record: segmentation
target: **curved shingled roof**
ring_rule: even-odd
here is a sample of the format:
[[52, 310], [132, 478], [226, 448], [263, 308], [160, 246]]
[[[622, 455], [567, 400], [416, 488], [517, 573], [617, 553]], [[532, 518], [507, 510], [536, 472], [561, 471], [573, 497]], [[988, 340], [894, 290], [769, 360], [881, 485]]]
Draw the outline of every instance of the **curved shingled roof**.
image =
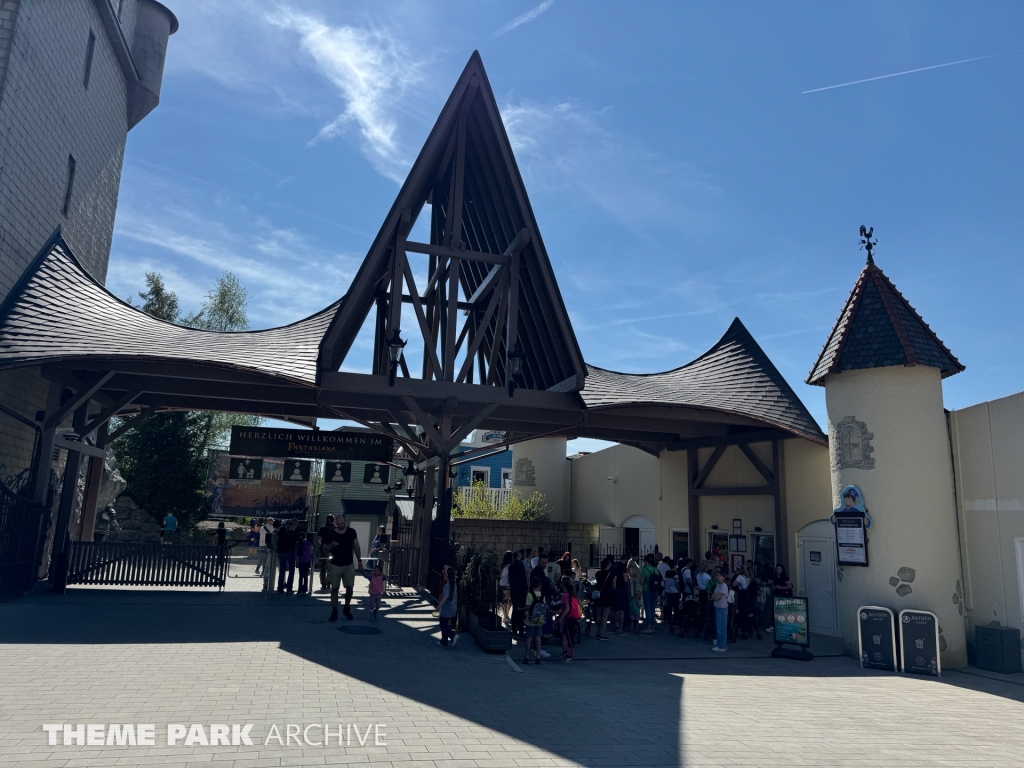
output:
[[658, 405], [677, 406], [743, 416], [784, 429], [824, 445], [826, 437], [799, 398], [737, 317], [725, 334], [712, 348], [695, 360], [677, 369], [655, 374], [629, 374], [610, 371], [589, 365], [585, 388], [580, 394], [589, 410]]
[[0, 307], [0, 366], [38, 365], [87, 357], [91, 360], [170, 361], [240, 370], [283, 379], [312, 387], [315, 382], [318, 347], [340, 301], [291, 325], [259, 331], [216, 332], [180, 326], [154, 318], [114, 296], [91, 277], [75, 257], [58, 232], [45, 247]]
[[823, 386], [826, 375], [848, 370], [910, 365], [923, 365], [938, 368], [944, 378], [966, 369], [936, 335], [871, 258], [869, 257], [806, 383]]

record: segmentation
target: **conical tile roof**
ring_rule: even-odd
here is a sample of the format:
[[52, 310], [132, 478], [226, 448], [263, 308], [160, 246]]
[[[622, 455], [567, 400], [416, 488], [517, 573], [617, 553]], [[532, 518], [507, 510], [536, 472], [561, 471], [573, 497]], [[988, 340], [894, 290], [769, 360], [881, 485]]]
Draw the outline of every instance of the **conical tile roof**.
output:
[[853, 289], [807, 380], [808, 384], [823, 385], [827, 374], [851, 370], [906, 365], [924, 365], [938, 368], [943, 378], [958, 373], [965, 368], [935, 334], [873, 260], [869, 259]]

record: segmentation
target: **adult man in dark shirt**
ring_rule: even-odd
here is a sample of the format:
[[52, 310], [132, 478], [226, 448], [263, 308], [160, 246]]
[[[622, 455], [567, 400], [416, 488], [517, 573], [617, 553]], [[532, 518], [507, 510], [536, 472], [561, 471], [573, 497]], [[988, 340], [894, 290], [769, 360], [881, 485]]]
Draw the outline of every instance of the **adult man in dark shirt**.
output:
[[318, 593], [326, 593], [330, 591], [328, 577], [328, 567], [329, 559], [327, 553], [324, 552], [322, 546], [325, 542], [324, 536], [326, 532], [334, 529], [334, 516], [328, 515], [325, 520], [325, 525], [320, 528], [317, 533], [317, 541], [320, 546], [319, 559], [319, 570], [321, 587]]
[[295, 566], [295, 548], [299, 537], [298, 526], [296, 519], [291, 519], [279, 530], [276, 536], [276, 546], [279, 562], [279, 568], [277, 592], [292, 592]]
[[355, 575], [355, 567], [353, 563], [353, 555], [358, 563], [358, 568], [362, 571], [362, 561], [360, 549], [355, 531], [348, 526], [344, 514], [339, 514], [335, 520], [334, 528], [323, 535], [324, 542], [322, 549], [332, 557], [328, 570], [329, 581], [331, 585], [331, 596], [332, 612], [328, 621], [338, 621], [338, 595], [340, 586], [343, 582], [345, 586], [345, 600], [344, 615], [349, 620], [353, 619], [350, 607], [353, 591]]

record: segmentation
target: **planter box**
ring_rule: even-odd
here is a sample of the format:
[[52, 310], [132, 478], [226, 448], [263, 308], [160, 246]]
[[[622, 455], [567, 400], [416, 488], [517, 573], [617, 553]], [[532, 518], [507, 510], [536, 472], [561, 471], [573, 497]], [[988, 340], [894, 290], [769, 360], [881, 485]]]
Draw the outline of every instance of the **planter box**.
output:
[[486, 652], [503, 653], [512, 647], [512, 633], [507, 630], [490, 630], [482, 627], [476, 614], [471, 611], [467, 611], [467, 627], [469, 632], [475, 639], [478, 645]]

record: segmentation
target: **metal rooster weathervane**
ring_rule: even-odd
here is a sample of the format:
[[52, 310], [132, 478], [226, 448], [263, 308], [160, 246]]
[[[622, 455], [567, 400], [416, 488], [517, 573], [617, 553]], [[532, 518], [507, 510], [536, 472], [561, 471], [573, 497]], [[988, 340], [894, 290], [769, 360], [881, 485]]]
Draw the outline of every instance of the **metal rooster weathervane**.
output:
[[873, 249], [878, 242], [877, 238], [872, 240], [873, 232], [873, 228], [868, 228], [864, 225], [860, 225], [860, 246], [867, 251], [867, 262], [873, 265]]

